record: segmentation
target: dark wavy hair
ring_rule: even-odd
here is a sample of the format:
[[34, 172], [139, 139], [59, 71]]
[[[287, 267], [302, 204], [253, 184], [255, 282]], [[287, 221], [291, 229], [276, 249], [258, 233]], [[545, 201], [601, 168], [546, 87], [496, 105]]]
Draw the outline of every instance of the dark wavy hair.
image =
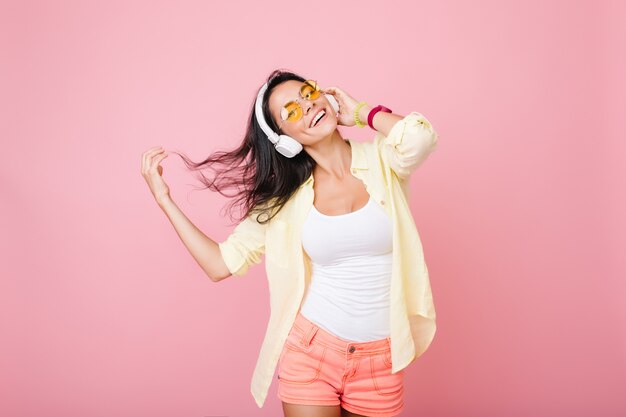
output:
[[[252, 214], [257, 213], [256, 222], [265, 223], [272, 219], [296, 191], [301, 184], [309, 178], [316, 163], [304, 150], [292, 158], [288, 158], [278, 153], [257, 122], [255, 112], [255, 102], [260, 86], [252, 102], [246, 130], [242, 143], [233, 151], [216, 151], [201, 162], [194, 162], [179, 152], [172, 151], [182, 158], [188, 169], [200, 172], [199, 178], [205, 187], [228, 197], [234, 197], [228, 205], [229, 217], [233, 219], [232, 211], [235, 206], [240, 206], [239, 221]], [[270, 112], [268, 99], [273, 90], [280, 84], [289, 80], [306, 81], [303, 77], [293, 72], [277, 68], [267, 77], [268, 87], [263, 96], [262, 108], [265, 119], [272, 130], [281, 134]], [[205, 168], [215, 171], [214, 179], [207, 178], [202, 171]], [[231, 188], [234, 192], [226, 193]]]

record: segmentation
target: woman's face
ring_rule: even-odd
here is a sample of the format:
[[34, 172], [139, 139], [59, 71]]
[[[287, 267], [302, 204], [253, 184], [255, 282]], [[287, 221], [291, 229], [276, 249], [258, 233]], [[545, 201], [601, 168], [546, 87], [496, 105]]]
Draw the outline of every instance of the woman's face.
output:
[[[281, 132], [295, 139], [303, 145], [308, 145], [313, 144], [333, 134], [337, 127], [337, 119], [334, 111], [330, 103], [323, 93], [315, 100], [309, 101], [301, 97], [300, 90], [304, 83], [296, 80], [288, 80], [275, 87], [270, 96], [269, 101], [270, 112], [275, 122], [280, 128]], [[302, 115], [301, 119], [295, 122], [285, 121], [281, 120], [281, 110], [286, 103], [290, 101], [294, 101], [297, 99], [302, 109]], [[326, 114], [319, 120], [315, 126], [312, 125], [316, 115], [322, 108]]]

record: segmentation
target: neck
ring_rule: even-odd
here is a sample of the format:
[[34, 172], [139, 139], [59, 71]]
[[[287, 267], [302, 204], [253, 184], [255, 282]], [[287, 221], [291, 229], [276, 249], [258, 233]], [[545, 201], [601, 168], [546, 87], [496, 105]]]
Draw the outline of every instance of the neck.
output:
[[316, 164], [312, 174], [317, 177], [333, 177], [341, 180], [349, 172], [351, 165], [351, 148], [349, 144], [341, 135], [338, 130], [335, 130], [332, 135], [312, 145], [306, 146], [306, 152], [315, 160]]

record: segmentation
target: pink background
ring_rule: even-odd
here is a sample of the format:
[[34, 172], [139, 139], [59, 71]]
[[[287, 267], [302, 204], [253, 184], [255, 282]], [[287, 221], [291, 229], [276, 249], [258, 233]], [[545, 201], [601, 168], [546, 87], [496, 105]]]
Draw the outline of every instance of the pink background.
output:
[[[140, 172], [141, 153], [152, 145], [183, 151], [197, 162], [216, 150], [232, 149], [241, 141], [255, 92], [273, 68], [284, 68], [344, 89], [359, 100], [385, 104], [401, 115], [416, 110], [426, 115], [440, 134], [440, 147], [412, 178], [412, 208], [424, 244], [438, 316], [438, 332], [429, 350], [406, 371], [406, 416], [626, 416], [626, 287], [624, 197], [625, 7], [619, 1], [500, 1], [463, 2], [221, 2], [1, 2], [0, 13], [1, 262], [0, 273], [0, 416], [151, 416], [282, 416], [275, 379], [263, 409], [257, 409], [248, 387], [270, 312], [263, 263], [244, 276], [213, 284], [191, 257], [152, 197]], [[216, 240], [222, 240], [233, 230], [222, 209], [228, 201], [216, 193], [193, 191], [199, 183], [174, 154], [162, 163], [174, 200], [200, 229]], [[345, 137], [372, 140], [372, 130], [342, 128]]]

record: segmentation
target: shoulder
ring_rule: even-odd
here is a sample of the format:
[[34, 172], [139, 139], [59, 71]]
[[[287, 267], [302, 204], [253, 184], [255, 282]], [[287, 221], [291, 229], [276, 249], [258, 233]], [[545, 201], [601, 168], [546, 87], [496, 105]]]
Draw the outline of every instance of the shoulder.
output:
[[371, 164], [372, 158], [375, 158], [378, 152], [377, 145], [374, 141], [356, 141], [352, 139], [348, 139], [349, 142], [352, 148], [352, 155], [355, 160], [353, 161], [353, 165], [359, 167], [367, 166]]
[[352, 165], [357, 168], [382, 169], [381, 159], [382, 161], [381, 152], [381, 136], [378, 132], [372, 140], [359, 142], [349, 139], [350, 143], [353, 148], [353, 157], [354, 159]]

